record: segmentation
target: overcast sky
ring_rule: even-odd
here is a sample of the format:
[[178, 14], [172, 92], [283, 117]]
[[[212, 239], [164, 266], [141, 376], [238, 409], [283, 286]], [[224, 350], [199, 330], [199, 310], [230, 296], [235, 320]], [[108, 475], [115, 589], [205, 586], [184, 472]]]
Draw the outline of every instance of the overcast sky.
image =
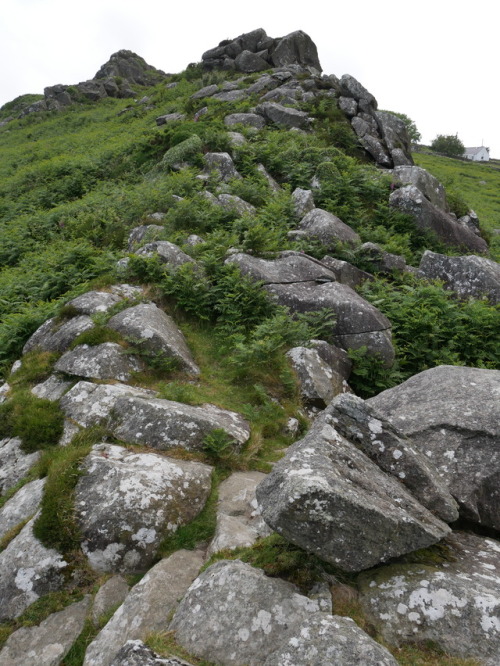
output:
[[494, 0], [460, 3], [455, 0], [420, 0], [416, 2], [397, 0], [357, 0], [353, 2], [299, 2], [295, 0], [273, 4], [268, 0], [254, 0], [240, 3], [227, 0], [176, 0], [88, 0], [76, 3], [65, 0], [2, 0], [2, 21], [0, 27], [0, 105], [24, 93], [43, 93], [43, 87], [60, 83], [73, 84], [93, 77], [102, 64], [117, 50], [128, 49], [137, 52], [151, 65], [170, 73], [182, 71], [190, 62], [199, 62], [202, 53], [222, 41], [262, 26], [272, 38], [300, 29], [308, 33], [318, 47], [319, 58], [325, 73], [353, 75], [378, 99], [379, 108], [405, 113], [414, 119], [425, 143], [430, 143], [437, 134], [457, 134], [466, 146], [488, 146], [492, 157], [500, 158], [500, 103], [498, 29], [500, 11]]

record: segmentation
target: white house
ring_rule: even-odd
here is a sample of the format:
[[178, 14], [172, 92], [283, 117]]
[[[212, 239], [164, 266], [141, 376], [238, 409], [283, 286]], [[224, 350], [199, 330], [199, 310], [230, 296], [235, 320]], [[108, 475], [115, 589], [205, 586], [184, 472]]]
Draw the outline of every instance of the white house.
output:
[[465, 148], [464, 157], [469, 160], [476, 161], [489, 161], [489, 148], [483, 146], [479, 147], [475, 147]]

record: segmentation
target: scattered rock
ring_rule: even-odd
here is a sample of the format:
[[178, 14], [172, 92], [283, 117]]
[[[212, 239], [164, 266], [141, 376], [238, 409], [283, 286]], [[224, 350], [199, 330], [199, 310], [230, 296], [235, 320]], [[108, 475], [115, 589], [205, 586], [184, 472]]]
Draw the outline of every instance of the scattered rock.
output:
[[310, 125], [310, 120], [306, 112], [300, 111], [296, 109], [284, 106], [274, 102], [264, 102], [256, 107], [256, 111], [268, 121], [275, 123], [278, 127], [289, 128], [308, 129]]
[[219, 205], [227, 211], [236, 214], [237, 216], [248, 215], [252, 216], [255, 215], [256, 211], [255, 207], [237, 196], [229, 194], [220, 194], [217, 198]]
[[302, 219], [305, 215], [314, 209], [315, 205], [312, 191], [299, 188], [296, 188], [292, 194], [292, 199], [295, 215], [298, 219]]
[[4, 666], [16, 666], [34, 664], [41, 666], [58, 666], [61, 662], [83, 629], [91, 598], [87, 595], [82, 601], [73, 604], [58, 612], [52, 614], [37, 626], [25, 627], [20, 628], [10, 635], [0, 653], [0, 663]]
[[337, 281], [354, 289], [365, 282], [374, 280], [374, 276], [360, 269], [346, 261], [337, 259], [327, 255], [321, 259], [321, 263], [327, 267], [334, 274]]
[[449, 559], [441, 564], [398, 564], [386, 567], [361, 575], [358, 580], [361, 593], [360, 598], [369, 621], [374, 625], [386, 641], [398, 646], [406, 642], [424, 643], [430, 640], [447, 653], [465, 659], [479, 659], [480, 663], [492, 666], [500, 660], [500, 543], [471, 534], [457, 532], [447, 538], [446, 545], [449, 551]]
[[104, 343], [94, 346], [80, 345], [67, 352], [55, 363], [54, 370], [81, 377], [105, 380], [113, 379], [121, 381], [128, 381], [133, 373], [143, 370], [145, 366], [138, 358], [126, 353], [121, 346], [115, 343]]
[[231, 157], [227, 152], [218, 153], [213, 152], [211, 153], [206, 153], [203, 158], [208, 173], [216, 172], [222, 182], [228, 182], [234, 178], [241, 179], [241, 175], [238, 173]]
[[175, 360], [183, 371], [197, 376], [200, 372], [187, 346], [184, 337], [171, 318], [153, 304], [140, 304], [122, 311], [109, 320], [108, 326], [117, 331], [124, 337], [138, 341], [147, 352]]
[[449, 208], [446, 199], [446, 195], [444, 187], [440, 182], [426, 170], [417, 166], [396, 166], [393, 171], [393, 178], [395, 183], [401, 185], [411, 185], [416, 187], [432, 204], [445, 212], [449, 212]]
[[265, 125], [265, 121], [263, 117], [255, 113], [236, 113], [225, 116], [224, 121], [225, 125], [231, 127], [239, 124], [243, 125], [247, 127], [252, 127], [258, 129], [262, 129]]
[[292, 366], [298, 377], [301, 397], [305, 405], [322, 409], [337, 395], [347, 390], [343, 377], [334, 371], [320, 356], [317, 350], [304, 347], [297, 347], [290, 350], [286, 355], [290, 359]]
[[500, 264], [486, 258], [473, 255], [457, 257], [443, 255], [427, 250], [423, 254], [419, 268], [420, 275], [433, 280], [440, 280], [444, 282], [446, 288], [452, 290], [461, 298], [481, 298], [486, 296], [492, 304], [500, 304]]
[[359, 235], [350, 227], [342, 222], [338, 217], [324, 210], [318, 208], [314, 208], [303, 217], [299, 224], [299, 229], [306, 232], [307, 236], [318, 240], [327, 248], [334, 247], [338, 242], [346, 243], [352, 246], [360, 243]]
[[152, 257], [153, 256], [158, 256], [161, 262], [166, 265], [169, 269], [174, 270], [187, 263], [191, 263], [196, 264], [196, 262], [176, 245], [167, 241], [154, 241], [147, 244], [136, 250], [135, 253], [140, 256]]
[[39, 451], [29, 454], [25, 454], [22, 450], [22, 441], [18, 438], [7, 439], [0, 440], [0, 494], [4, 494], [8, 490], [17, 484], [37, 462], [41, 455]]
[[69, 301], [67, 305], [72, 307], [80, 314], [89, 316], [100, 312], [106, 312], [118, 303], [124, 299], [117, 294], [100, 291], [90, 291]]
[[156, 118], [156, 122], [157, 126], [161, 126], [167, 124], [169, 124], [173, 122], [182, 121], [186, 118], [185, 114], [177, 112], [162, 115]]
[[454, 366], [440, 366], [415, 375], [403, 383], [368, 400], [368, 404], [409, 437], [416, 448], [420, 449], [437, 469], [441, 477], [459, 504], [462, 515], [472, 521], [500, 530], [500, 450], [498, 445], [500, 434], [500, 371]]
[[89, 646], [86, 653], [83, 666], [109, 666], [125, 642], [132, 639], [145, 639], [148, 634], [165, 630], [172, 612], [176, 607], [179, 599], [183, 597], [188, 588], [197, 575], [203, 563], [203, 555], [197, 551], [179, 550], [150, 569], [146, 575], [134, 586], [122, 605], [118, 609], [103, 629]]
[[373, 271], [391, 274], [390, 273], [397, 271], [401, 272], [410, 271], [410, 269], [407, 265], [404, 257], [387, 252], [375, 243], [368, 242], [361, 245], [359, 249], [370, 263]]
[[45, 479], [38, 479], [25, 485], [17, 491], [17, 493], [6, 502], [0, 510], [0, 540], [13, 528], [31, 516], [37, 511], [42, 498], [43, 490], [45, 483]]
[[134, 228], [130, 233], [128, 239], [128, 250], [132, 252], [143, 240], [147, 240], [151, 241], [156, 240], [157, 237], [165, 231], [164, 227], [156, 224], [151, 224], [149, 225], [142, 225]]
[[2, 601], [0, 608], [0, 621], [13, 619], [21, 615], [28, 606], [44, 595], [62, 588], [65, 581], [65, 570], [69, 565], [56, 550], [47, 548], [33, 535], [33, 525], [37, 517], [36, 515], [8, 545], [5, 550], [0, 553], [0, 597]]
[[372, 567], [391, 558], [436, 543], [450, 532], [449, 527], [420, 505], [394, 477], [385, 474], [361, 452], [334, 429], [335, 424], [327, 412], [316, 419], [307, 435], [288, 449], [286, 454], [257, 488], [257, 497], [264, 519], [268, 525], [291, 542], [346, 571], [358, 571]]

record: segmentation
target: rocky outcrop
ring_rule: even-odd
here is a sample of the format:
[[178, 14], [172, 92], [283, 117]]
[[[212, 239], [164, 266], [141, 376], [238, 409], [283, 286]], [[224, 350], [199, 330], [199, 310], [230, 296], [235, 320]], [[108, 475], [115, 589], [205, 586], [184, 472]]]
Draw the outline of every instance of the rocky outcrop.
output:
[[197, 575], [203, 563], [203, 555], [197, 551], [179, 550], [169, 557], [160, 561], [137, 583], [106, 625], [88, 647], [86, 652], [83, 666], [110, 666], [122, 646], [129, 640], [138, 639], [143, 640], [152, 632], [165, 631], [173, 611]]
[[48, 320], [38, 328], [28, 340], [24, 346], [23, 353], [26, 353], [35, 349], [39, 349], [44, 351], [59, 352], [67, 351], [74, 339], [84, 332], [94, 327], [94, 323], [90, 317], [86, 315], [81, 315], [72, 318], [65, 322], [59, 324], [55, 318]]
[[[308, 665], [307, 655], [316, 657], [321, 654], [344, 655], [350, 660], [339, 663], [381, 664], [395, 666], [396, 662], [385, 649], [375, 643], [351, 621], [327, 615], [320, 610], [319, 603], [300, 594], [295, 586], [279, 579], [266, 577], [262, 571], [236, 560], [218, 562], [201, 574], [191, 587], [177, 609], [170, 627], [175, 633], [177, 641], [194, 655], [221, 665], [252, 666], [279, 664]], [[286, 661], [289, 649], [300, 657], [296, 660]], [[363, 661], [364, 654], [369, 661]]]
[[412, 185], [416, 187], [425, 197], [431, 203], [445, 212], [449, 212], [449, 208], [446, 199], [445, 189], [438, 179], [433, 176], [423, 168], [415, 166], [402, 165], [404, 166], [396, 166], [393, 171], [393, 179], [394, 183], [400, 186]]
[[114, 379], [120, 381], [128, 381], [134, 372], [138, 372], [144, 369], [145, 365], [140, 359], [129, 354], [125, 354], [124, 348], [115, 343], [104, 343], [95, 346], [79, 345], [72, 350], [65, 353], [56, 363], [54, 367], [56, 371], [76, 376], [101, 380], [107, 380]]
[[52, 614], [38, 626], [22, 627], [10, 635], [0, 653], [0, 663], [4, 666], [15, 666], [33, 664], [40, 666], [58, 666], [61, 662], [83, 629], [91, 598], [87, 596], [81, 601], [67, 607], [63, 610]]
[[321, 73], [321, 67], [315, 45], [309, 36], [300, 30], [289, 34], [282, 38], [269, 38], [263, 29], [258, 29], [249, 33], [245, 33], [234, 39], [221, 42], [218, 46], [207, 51], [202, 56], [202, 64], [205, 69], [221, 69], [242, 71], [246, 73], [255, 72], [277, 67], [297, 65], [317, 74]]
[[316, 349], [301, 347], [295, 347], [286, 353], [298, 378], [301, 397], [304, 404], [309, 407], [323, 409], [337, 395], [349, 389], [343, 376], [334, 370], [320, 355]]
[[40, 504], [45, 483], [45, 479], [37, 479], [20, 488], [14, 496], [4, 504], [0, 511], [0, 541], [10, 530], [35, 514]]
[[408, 641], [420, 643], [432, 641], [448, 654], [464, 658], [477, 658], [482, 665], [493, 666], [500, 661], [500, 547], [498, 542], [469, 534], [458, 532], [447, 538], [448, 557], [440, 564], [397, 564], [363, 574], [359, 578], [362, 605], [369, 620], [390, 644], [401, 645]]
[[273, 123], [279, 127], [288, 129], [293, 128], [305, 130], [309, 128], [311, 123], [307, 113], [294, 108], [288, 107], [275, 102], [266, 101], [256, 107], [256, 111], [268, 121]]
[[368, 400], [368, 404], [409, 437], [414, 445], [428, 457], [459, 504], [462, 515], [472, 521], [500, 530], [500, 371], [454, 366], [440, 366], [415, 375], [403, 383]]
[[4, 493], [18, 483], [36, 463], [40, 457], [40, 452], [26, 453], [22, 450], [22, 442], [18, 437], [0, 440], [0, 494]]
[[[375, 566], [391, 558], [435, 543], [450, 532], [448, 526], [429, 512], [392, 476], [387, 475], [353, 444], [337, 432], [335, 418], [328, 409], [316, 419], [307, 435], [291, 447], [266, 478], [257, 488], [257, 496], [265, 521], [277, 532], [293, 543], [346, 571], [358, 571]], [[374, 420], [372, 427], [381, 430]]]
[[419, 229], [432, 232], [437, 235], [440, 240], [448, 246], [480, 253], [487, 252], [488, 247], [485, 241], [460, 223], [449, 214], [432, 204], [415, 185], [408, 185], [394, 191], [390, 196], [390, 206], [410, 215]]
[[314, 208], [303, 217], [298, 225], [298, 229], [304, 232], [306, 237], [318, 240], [325, 248], [325, 250], [332, 249], [337, 243], [345, 243], [349, 245], [354, 246], [360, 243], [360, 239], [358, 234], [335, 215], [319, 208]]
[[211, 468], [201, 463], [170, 459], [151, 453], [134, 453], [120, 446], [100, 444], [95, 446], [82, 464], [83, 475], [79, 479], [75, 492], [76, 515], [82, 536], [81, 546], [91, 565], [96, 571], [131, 572], [145, 570], [152, 562], [162, 538], [193, 519], [202, 509], [210, 491]]
[[161, 263], [166, 265], [170, 270], [174, 270], [187, 263], [191, 263], [195, 264], [194, 260], [176, 245], [167, 241], [154, 241], [144, 245], [138, 249], [134, 250], [136, 255], [149, 257], [156, 256], [160, 259]]
[[423, 254], [419, 268], [419, 274], [428, 279], [443, 281], [446, 288], [454, 292], [462, 299], [486, 297], [493, 304], [500, 304], [500, 264], [486, 258], [473, 255], [457, 257], [443, 255], [427, 250]]
[[147, 64], [145, 60], [131, 51], [127, 50], [121, 50], [111, 55], [107, 63], [103, 64], [99, 70], [95, 75], [95, 80], [102, 80], [106, 81], [112, 77], [119, 77], [126, 80], [129, 84], [133, 84], [143, 86], [152, 86], [162, 81], [166, 77], [165, 73]]

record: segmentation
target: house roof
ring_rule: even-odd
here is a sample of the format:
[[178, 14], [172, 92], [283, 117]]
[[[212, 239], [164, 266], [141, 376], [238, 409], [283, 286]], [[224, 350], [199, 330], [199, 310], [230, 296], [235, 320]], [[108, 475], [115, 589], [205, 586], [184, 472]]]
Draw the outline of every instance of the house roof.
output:
[[483, 148], [486, 150], [488, 149], [483, 146], [479, 146], [481, 147], [466, 147], [464, 151], [465, 154], [468, 155], [475, 155], [480, 152]]

